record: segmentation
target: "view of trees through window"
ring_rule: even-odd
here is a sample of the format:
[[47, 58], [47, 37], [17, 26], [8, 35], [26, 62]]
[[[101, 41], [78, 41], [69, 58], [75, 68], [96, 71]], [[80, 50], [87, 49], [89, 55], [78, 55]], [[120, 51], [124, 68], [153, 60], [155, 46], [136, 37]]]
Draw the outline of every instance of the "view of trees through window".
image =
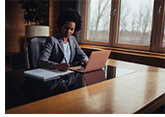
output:
[[[145, 45], [149, 45], [150, 43], [151, 30], [152, 26], [152, 22], [153, 8], [154, 0], [121, 0], [120, 17], [119, 25], [118, 42], [121, 43], [140, 44]], [[106, 42], [110, 41], [109, 40], [109, 33], [110, 21], [110, 17], [114, 14], [112, 13], [111, 15], [111, 1], [109, 0], [88, 0], [88, 11], [87, 36], [87, 40]]]
[[[165, 30], [164, 30], [162, 30], [162, 21], [163, 21], [162, 17], [164, 17], [164, 5], [163, 1], [159, 0], [87, 0], [87, 15], [86, 13], [87, 18], [87, 22], [86, 27], [85, 26], [86, 31], [85, 35], [86, 37], [83, 42], [83, 43], [87, 43], [101, 45], [108, 45], [116, 47], [130, 48], [135, 49], [149, 50], [149, 48], [153, 51], [159, 51], [163, 52], [163, 48], [165, 47]], [[163, 31], [163, 36], [161, 37], [162, 32], [159, 31]], [[165, 20], [164, 22], [164, 29], [165, 29]], [[150, 38], [152, 34], [153, 38]]]
[[142, 45], [148, 45], [150, 44], [150, 40], [152, 24], [152, 20], [153, 10], [154, 0], [121, 0], [120, 17], [119, 31], [118, 42], [121, 43], [139, 44]]
[[108, 42], [109, 40], [109, 33], [110, 21], [110, 17], [111, 1], [109, 0], [88, 0], [88, 17], [86, 18], [88, 18], [87, 22], [88, 20], [87, 27], [87, 38], [88, 40], [97, 41]]

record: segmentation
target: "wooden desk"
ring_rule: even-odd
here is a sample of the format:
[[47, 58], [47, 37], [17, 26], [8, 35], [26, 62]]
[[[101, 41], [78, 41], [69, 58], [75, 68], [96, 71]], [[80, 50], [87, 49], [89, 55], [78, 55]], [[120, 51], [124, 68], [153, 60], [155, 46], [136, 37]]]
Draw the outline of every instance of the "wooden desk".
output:
[[136, 70], [137, 72], [102, 82], [82, 88], [65, 93], [55, 96], [54, 96], [34, 102], [21, 106], [10, 109], [5, 111], [6, 114], [11, 113], [112, 113], [116, 114], [137, 113], [151, 113], [155, 110], [160, 106], [165, 103], [165, 84], [164, 86], [165, 80], [165, 69], [161, 68], [143, 65], [126, 62], [110, 59], [107, 62], [108, 65], [131, 69]]

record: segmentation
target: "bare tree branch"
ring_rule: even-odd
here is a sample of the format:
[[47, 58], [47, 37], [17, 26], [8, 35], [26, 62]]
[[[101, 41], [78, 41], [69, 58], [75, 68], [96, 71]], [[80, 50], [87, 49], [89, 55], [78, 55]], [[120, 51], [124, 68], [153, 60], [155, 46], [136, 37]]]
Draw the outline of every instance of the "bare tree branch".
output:
[[98, 14], [96, 22], [96, 26], [95, 31], [99, 30], [98, 29], [98, 27], [100, 19], [102, 16], [104, 12], [106, 7], [107, 7], [109, 0], [107, 0], [103, 7], [102, 11], [100, 11], [101, 9], [101, 5], [102, 7], [103, 0], [99, 0], [98, 9]]

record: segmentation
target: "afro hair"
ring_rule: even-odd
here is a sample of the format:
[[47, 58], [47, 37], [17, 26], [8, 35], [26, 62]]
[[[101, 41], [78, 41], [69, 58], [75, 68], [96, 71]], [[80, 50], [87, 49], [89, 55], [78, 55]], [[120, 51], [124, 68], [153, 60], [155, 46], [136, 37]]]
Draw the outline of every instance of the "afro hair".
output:
[[56, 23], [59, 29], [60, 30], [61, 30], [61, 26], [63, 26], [63, 25], [66, 21], [70, 21], [75, 22], [76, 26], [75, 31], [79, 31], [81, 29], [82, 23], [81, 25], [82, 22], [81, 17], [78, 12], [74, 9], [69, 8], [64, 10], [60, 13], [60, 14], [58, 18]]

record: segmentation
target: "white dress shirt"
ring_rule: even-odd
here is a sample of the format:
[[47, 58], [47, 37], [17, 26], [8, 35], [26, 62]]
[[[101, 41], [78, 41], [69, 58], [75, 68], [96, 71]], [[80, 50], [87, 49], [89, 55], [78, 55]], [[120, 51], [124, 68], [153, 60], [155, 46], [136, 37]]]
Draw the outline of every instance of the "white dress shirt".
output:
[[[68, 42], [64, 44], [63, 43], [64, 51], [64, 55], [65, 59], [63, 59], [61, 63], [66, 63], [67, 60], [68, 65], [69, 64], [71, 52], [69, 43]], [[66, 61], [65, 60], [66, 58]]]

